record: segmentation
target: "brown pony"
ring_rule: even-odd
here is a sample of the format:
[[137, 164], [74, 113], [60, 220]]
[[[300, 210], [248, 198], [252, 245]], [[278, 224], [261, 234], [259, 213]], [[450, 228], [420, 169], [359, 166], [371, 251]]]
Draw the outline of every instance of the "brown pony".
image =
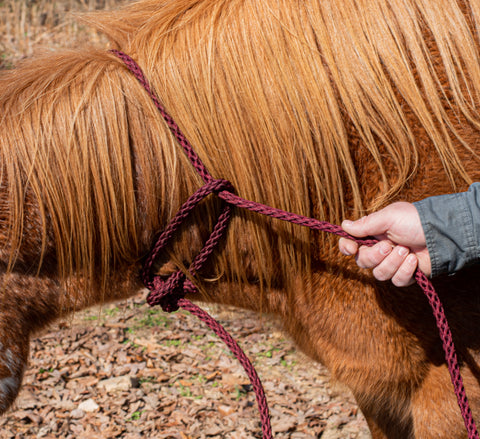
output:
[[[86, 18], [109, 37], [112, 47], [123, 50], [139, 62], [158, 96], [215, 177], [230, 179], [240, 196], [304, 215], [337, 222], [346, 217], [354, 219], [397, 199], [416, 200], [432, 195], [466, 189], [469, 183], [480, 178], [480, 1], [469, 0], [146, 0], [116, 12]], [[5, 412], [17, 395], [27, 361], [29, 336], [59, 316], [102, 301], [119, 300], [140, 290], [139, 268], [153, 241], [177, 208], [202, 183], [147, 95], [121, 61], [108, 52], [91, 48], [52, 55], [26, 62], [0, 77], [0, 255], [1, 271], [0, 332], [0, 411]], [[236, 209], [227, 239], [197, 279], [201, 292], [197, 300], [235, 305], [278, 316], [301, 350], [329, 368], [335, 378], [350, 386], [375, 438], [460, 438], [466, 435], [446, 368], [433, 317], [418, 286], [398, 290], [389, 283], [380, 283], [337, 252], [336, 239]], [[459, 352], [466, 389], [476, 417], [480, 419], [480, 279], [476, 268], [435, 281], [443, 300]], [[220, 207], [213, 197], [204, 203], [156, 267], [164, 276], [189, 263], [202, 244]]]

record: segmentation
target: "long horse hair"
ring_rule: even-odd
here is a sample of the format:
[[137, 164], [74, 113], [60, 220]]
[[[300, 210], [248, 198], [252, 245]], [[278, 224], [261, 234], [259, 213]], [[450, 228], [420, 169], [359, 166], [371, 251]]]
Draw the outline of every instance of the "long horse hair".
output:
[[[150, 1], [89, 18], [120, 48], [138, 58], [165, 106], [169, 109], [214, 175], [230, 179], [242, 196], [302, 214], [338, 222], [345, 214], [356, 217], [389, 201], [414, 177], [418, 164], [418, 130], [424, 131], [440, 158], [454, 190], [462, 180], [470, 182], [453, 141], [470, 151], [458, 120], [478, 128], [479, 120], [474, 108], [480, 92], [480, 65], [475, 32], [478, 6], [473, 2], [467, 18], [459, 3], [446, 0], [432, 10], [427, 1], [377, 1], [373, 8], [371, 2], [223, 1]], [[121, 65], [104, 52], [86, 50], [30, 61], [0, 79], [2, 124], [0, 145], [3, 168], [3, 251], [9, 253], [11, 267], [20, 254], [24, 238], [24, 201], [28, 194], [37, 208], [41, 232], [40, 266], [52, 241], [62, 278], [79, 272], [88, 279], [103, 278], [120, 261], [138, 260], [151, 236], [141, 236], [144, 230], [157, 230], [197, 180], [182, 158], [147, 97]], [[268, 279], [306, 263], [310, 237], [306, 231], [275, 223], [280, 239], [276, 242], [258, 220], [245, 213], [237, 214], [252, 251], [239, 250], [255, 256], [249, 265]], [[373, 163], [381, 176], [376, 196], [366, 199], [355, 161], [358, 153]], [[229, 262], [222, 265], [243, 278], [247, 276], [232, 233], [229, 239]], [[439, 68], [446, 70], [447, 77], [440, 79]], [[431, 34], [430, 46], [425, 45], [426, 33]], [[442, 66], [434, 55], [436, 50], [441, 56]], [[441, 28], [448, 25], [450, 31], [446, 36]], [[272, 251], [279, 259], [271, 264]], [[443, 106], [450, 101], [450, 111]]]

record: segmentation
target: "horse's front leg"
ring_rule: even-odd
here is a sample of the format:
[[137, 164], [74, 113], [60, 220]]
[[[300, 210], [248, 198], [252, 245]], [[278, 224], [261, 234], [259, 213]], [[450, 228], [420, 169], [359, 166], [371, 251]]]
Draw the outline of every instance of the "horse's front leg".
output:
[[356, 398], [358, 404], [366, 420], [373, 439], [410, 439], [431, 438], [432, 436], [415, 436], [413, 420], [411, 414], [411, 401], [409, 397], [405, 398], [406, 395], [401, 395], [401, 391], [398, 387], [397, 389], [386, 389], [379, 394], [375, 395], [369, 392], [360, 394], [353, 392]]
[[29, 345], [30, 335], [51, 321], [57, 316], [59, 311], [58, 306], [62, 291], [59, 284], [47, 278], [42, 278], [14, 273], [2, 273], [0, 277], [0, 407], [0, 413], [5, 412], [14, 401], [19, 391], [24, 373], [28, 360]]
[[139, 291], [141, 285], [138, 274], [140, 268], [135, 264], [130, 266], [124, 267], [109, 277], [109, 287], [103, 290], [94, 286], [87, 290], [80, 279], [63, 282], [44, 276], [28, 275], [16, 272], [8, 273], [3, 271], [0, 275], [0, 414], [6, 411], [13, 402], [18, 394], [28, 359], [30, 336], [55, 320], [68, 314], [99, 303], [118, 300], [128, 297]]
[[[427, 371], [423, 379], [409, 391], [405, 388], [402, 392], [401, 387], [384, 391], [382, 395], [356, 395], [359, 406], [366, 419], [372, 434], [372, 439], [466, 439], [468, 435], [461, 414], [446, 365], [430, 365], [425, 367]], [[469, 367], [463, 366], [462, 371], [463, 379], [475, 418], [478, 418], [480, 402], [480, 391], [478, 385], [478, 378]]]
[[[467, 439], [468, 435], [456, 398], [448, 370], [446, 365], [434, 366], [432, 365], [421, 385], [414, 394], [412, 402], [412, 413], [414, 422], [415, 438], [423, 438]], [[480, 392], [478, 374], [478, 367], [472, 358], [472, 364], [464, 365], [461, 370], [464, 385], [475, 420], [477, 421], [480, 413]], [[473, 370], [469, 367], [473, 366]]]

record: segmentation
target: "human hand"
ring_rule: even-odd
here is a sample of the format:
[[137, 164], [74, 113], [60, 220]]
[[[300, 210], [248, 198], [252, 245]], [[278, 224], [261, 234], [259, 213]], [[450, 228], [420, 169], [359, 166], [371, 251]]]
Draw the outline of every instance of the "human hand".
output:
[[373, 236], [380, 241], [372, 247], [359, 245], [354, 241], [342, 237], [339, 242], [339, 250], [345, 255], [354, 255], [359, 267], [373, 269], [373, 274], [376, 279], [383, 281], [390, 279], [395, 286], [406, 286], [414, 283], [414, 274], [417, 267], [428, 277], [431, 273], [431, 264], [424, 233], [418, 213], [414, 205], [406, 202], [397, 202], [356, 221], [345, 220], [342, 224], [342, 228], [351, 235], [357, 237]]

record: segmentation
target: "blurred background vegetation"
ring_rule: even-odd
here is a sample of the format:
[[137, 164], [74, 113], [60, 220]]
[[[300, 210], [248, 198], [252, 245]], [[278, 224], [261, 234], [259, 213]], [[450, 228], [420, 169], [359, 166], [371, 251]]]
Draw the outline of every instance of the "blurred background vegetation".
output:
[[10, 68], [20, 60], [38, 53], [57, 49], [61, 47], [74, 47], [87, 42], [94, 43], [103, 43], [102, 36], [74, 18], [80, 14], [97, 10], [107, 10], [116, 8], [130, 0], [0, 0], [0, 68]]

